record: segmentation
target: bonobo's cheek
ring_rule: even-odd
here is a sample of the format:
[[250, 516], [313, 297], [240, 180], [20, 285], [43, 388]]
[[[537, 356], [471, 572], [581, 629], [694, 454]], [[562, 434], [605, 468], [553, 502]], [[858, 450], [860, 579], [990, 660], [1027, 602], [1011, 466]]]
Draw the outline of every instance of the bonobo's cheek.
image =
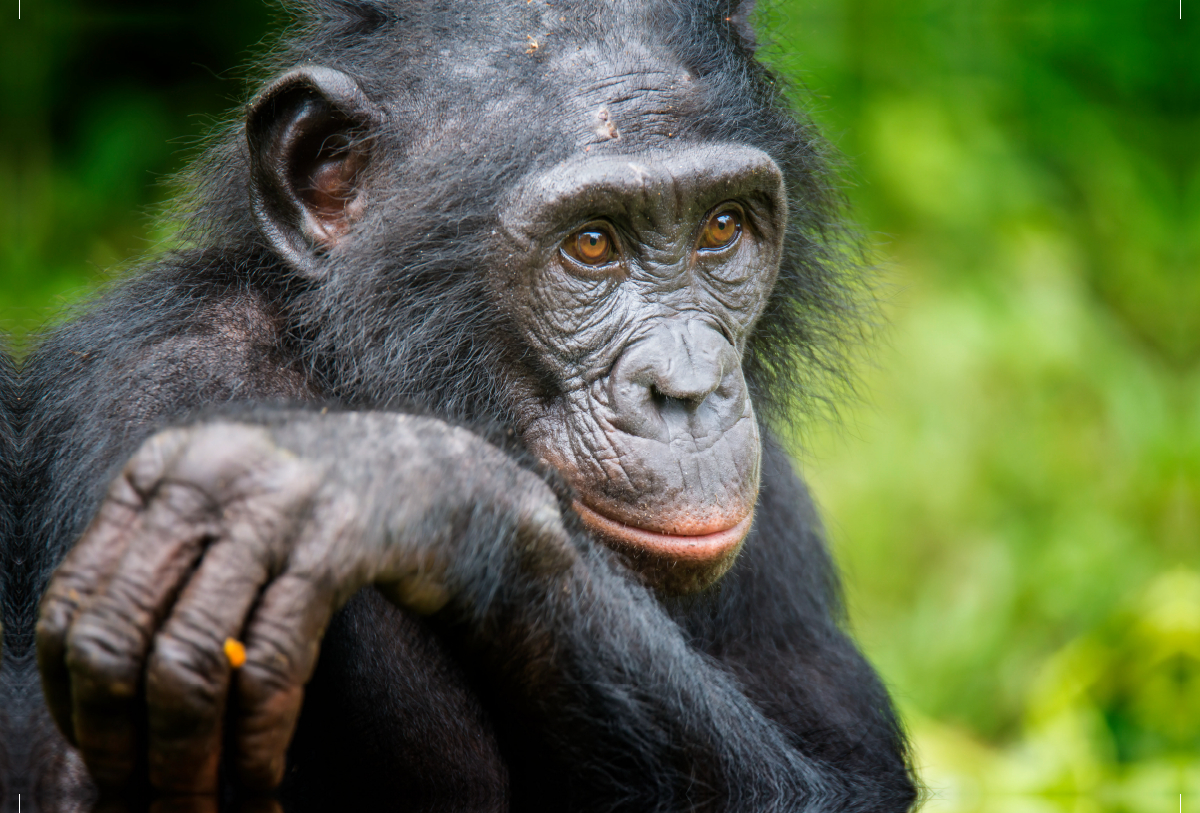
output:
[[757, 423], [743, 386], [736, 389], [739, 400], [732, 415], [727, 408], [722, 419], [707, 426], [701, 415], [652, 437], [626, 431], [612, 404], [611, 391], [603, 381], [555, 400], [527, 426], [526, 442], [538, 456], [555, 466], [577, 491], [576, 509], [584, 522], [602, 541], [620, 552], [657, 587], [671, 593], [685, 593], [704, 588], [722, 576], [732, 564], [751, 527], [759, 483], [761, 449]]

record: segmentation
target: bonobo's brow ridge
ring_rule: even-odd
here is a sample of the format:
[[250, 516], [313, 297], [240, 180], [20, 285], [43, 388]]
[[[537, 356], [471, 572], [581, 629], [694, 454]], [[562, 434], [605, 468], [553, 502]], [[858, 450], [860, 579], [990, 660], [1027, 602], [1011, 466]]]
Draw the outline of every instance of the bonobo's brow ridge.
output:
[[775, 209], [771, 213], [786, 218], [786, 201], [779, 169], [770, 156], [758, 150], [734, 144], [714, 144], [673, 151], [653, 150], [628, 155], [597, 157], [578, 156], [523, 180], [513, 192], [510, 203], [503, 207], [505, 228], [513, 235], [540, 233], [561, 224], [613, 213], [652, 224], [692, 217], [714, 205], [729, 199], [756, 199]]

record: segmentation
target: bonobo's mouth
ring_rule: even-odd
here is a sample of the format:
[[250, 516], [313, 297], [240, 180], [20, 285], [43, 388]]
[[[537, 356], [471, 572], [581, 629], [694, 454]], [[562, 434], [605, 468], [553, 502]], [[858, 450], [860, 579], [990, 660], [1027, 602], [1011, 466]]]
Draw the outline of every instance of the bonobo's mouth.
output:
[[727, 557], [735, 551], [748, 534], [753, 520], [752, 505], [743, 517], [730, 526], [693, 535], [664, 533], [630, 525], [603, 515], [576, 499], [573, 506], [585, 524], [593, 531], [608, 541], [636, 553], [647, 553], [656, 558], [669, 558], [681, 564], [707, 564]]

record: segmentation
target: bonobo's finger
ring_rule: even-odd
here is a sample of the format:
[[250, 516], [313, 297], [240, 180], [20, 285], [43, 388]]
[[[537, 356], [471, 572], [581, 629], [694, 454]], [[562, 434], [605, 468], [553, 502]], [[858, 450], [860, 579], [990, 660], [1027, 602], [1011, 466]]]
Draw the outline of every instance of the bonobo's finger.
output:
[[557, 572], [568, 568], [573, 552], [556, 496], [547, 484], [531, 472], [523, 470], [517, 472], [515, 488], [499, 493], [495, 499], [500, 508], [509, 512], [516, 520], [516, 540], [522, 565], [533, 572]]
[[102, 787], [119, 787], [126, 783], [136, 764], [138, 691], [150, 639], [182, 582], [201, 553], [205, 541], [220, 532], [209, 496], [190, 486], [167, 481], [159, 489], [149, 507], [130, 527], [131, 538], [106, 588], [81, 611], [67, 636], [65, 661], [71, 677], [71, 702], [75, 741], [95, 781]]
[[149, 770], [150, 783], [161, 792], [204, 794], [216, 792], [227, 694], [232, 668], [226, 642], [237, 648], [249, 614], [271, 572], [279, 567], [287, 539], [293, 534], [296, 524], [307, 515], [310, 499], [320, 480], [315, 469], [295, 458], [282, 460], [243, 486], [246, 492], [223, 511], [224, 539], [210, 547], [156, 638], [146, 674]]
[[221, 511], [240, 497], [261, 491], [264, 471], [269, 475], [280, 461], [294, 460], [294, 456], [275, 447], [266, 430], [234, 424], [212, 423], [196, 428], [165, 433], [149, 441], [130, 462], [125, 474], [148, 506], [132, 527], [128, 545], [105, 589], [82, 611], [68, 633], [66, 660], [72, 683], [72, 715], [77, 744], [95, 780], [103, 788], [124, 785], [136, 762], [137, 694], [152, 637], [207, 541], [221, 536]]
[[137, 495], [122, 476], [116, 481], [100, 511], [74, 549], [70, 552], [54, 575], [42, 600], [37, 630], [37, 658], [47, 705], [59, 729], [74, 745], [74, 730], [71, 721], [71, 685], [65, 657], [68, 632], [80, 611], [110, 579], [126, 549], [131, 530], [137, 520], [140, 507], [135, 501]]
[[66, 737], [74, 744], [74, 730], [71, 720], [70, 678], [65, 659], [68, 632], [78, 614], [96, 594], [106, 586], [126, 550], [134, 524], [145, 504], [145, 496], [151, 492], [186, 440], [186, 434], [179, 430], [161, 433], [145, 443], [110, 487], [99, 511], [81, 538], [56, 571], [42, 600], [37, 630], [37, 657], [46, 700], [55, 722]]
[[174, 793], [216, 793], [221, 749], [222, 725], [232, 666], [224, 642], [240, 638], [245, 619], [269, 573], [261, 552], [225, 540], [210, 547], [154, 644], [146, 674], [146, 698], [148, 718], [148, 763], [150, 784], [158, 790]]
[[238, 777], [245, 786], [253, 790], [270, 790], [282, 782], [286, 754], [302, 704], [304, 687], [310, 678], [316, 663], [320, 642], [333, 611], [335, 598], [334, 584], [286, 571], [266, 589], [245, 633], [246, 662], [236, 676], [235, 687], [238, 706], [233, 720], [236, 748], [235, 763]]
[[522, 543], [526, 566], [538, 572], [563, 570], [568, 566], [572, 552], [561, 512], [556, 502], [540, 500], [531, 498], [523, 501], [518, 513], [517, 537]]

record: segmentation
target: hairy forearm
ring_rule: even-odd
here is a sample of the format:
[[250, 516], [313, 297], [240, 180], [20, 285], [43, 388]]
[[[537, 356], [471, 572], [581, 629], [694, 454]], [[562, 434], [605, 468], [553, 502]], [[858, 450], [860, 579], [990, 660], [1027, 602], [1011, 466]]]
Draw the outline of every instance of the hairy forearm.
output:
[[839, 808], [836, 779], [790, 747], [783, 732], [749, 701], [732, 678], [713, 661], [695, 650], [648, 590], [633, 580], [612, 557], [585, 539], [575, 539], [579, 556], [564, 571], [535, 579], [509, 577], [475, 585], [474, 620], [465, 626], [467, 652], [486, 663], [488, 672], [501, 676], [506, 697], [570, 774], [579, 800], [600, 810], [620, 805], [642, 810], [782, 810]]

